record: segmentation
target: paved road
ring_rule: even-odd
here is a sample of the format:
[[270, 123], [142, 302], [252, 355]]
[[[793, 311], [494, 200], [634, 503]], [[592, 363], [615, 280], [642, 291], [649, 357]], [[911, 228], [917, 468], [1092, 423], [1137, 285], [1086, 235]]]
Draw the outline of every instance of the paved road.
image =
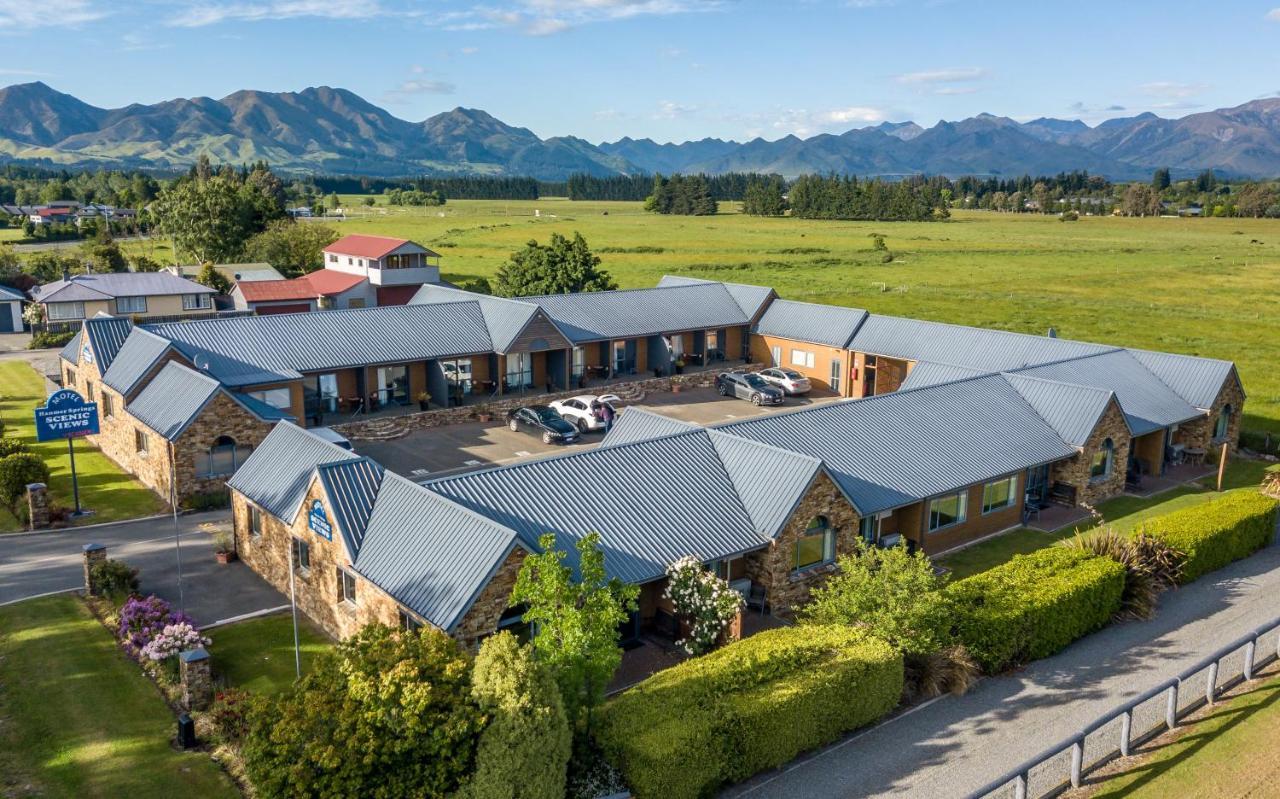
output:
[[1165, 595], [1157, 619], [1113, 625], [1076, 643], [1058, 655], [1038, 662], [1011, 676], [984, 679], [965, 697], [946, 697], [861, 734], [778, 772], [761, 776], [726, 792], [726, 796], [777, 799], [867, 796], [961, 797], [1056, 743], [1115, 706], [1188, 667], [1217, 648], [1280, 616], [1280, 546], [1273, 545], [1255, 556]]
[[[0, 604], [83, 585], [82, 548], [85, 543], [100, 543], [108, 547], [108, 557], [122, 560], [139, 569], [142, 593], [154, 593], [178, 604], [177, 555], [171, 518], [165, 518], [108, 525], [91, 529], [68, 529], [37, 533], [0, 536]], [[226, 512], [187, 515], [180, 518], [183, 589], [186, 610], [200, 625], [285, 604], [289, 601], [240, 562], [218, 565], [213, 554], [213, 538], [202, 524], [229, 530], [229, 516]]]
[[[68, 239], [37, 243], [15, 244], [11, 245], [15, 252], [22, 253], [78, 248], [88, 239]], [[133, 236], [116, 237], [114, 241], [122, 243], [148, 241], [152, 237], [139, 235]]]

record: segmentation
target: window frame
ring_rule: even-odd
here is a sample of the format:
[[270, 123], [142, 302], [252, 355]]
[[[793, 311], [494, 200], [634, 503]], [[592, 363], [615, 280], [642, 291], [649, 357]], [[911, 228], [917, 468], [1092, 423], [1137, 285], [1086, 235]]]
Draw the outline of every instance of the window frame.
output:
[[[836, 560], [836, 531], [829, 518], [820, 514], [812, 518], [807, 526], [797, 537], [793, 545], [792, 560], [792, 574], [798, 574], [828, 565]], [[803, 564], [800, 563], [801, 544], [820, 535], [822, 539], [822, 557], [818, 560]]]
[[212, 306], [211, 295], [203, 293], [181, 294], [182, 309], [185, 311], [204, 310], [209, 310]]
[[[85, 318], [85, 309], [83, 301], [71, 301], [67, 302], [52, 302], [46, 303], [46, 313], [49, 321], [59, 321], [82, 320]], [[62, 308], [71, 308], [71, 313], [61, 313]]]
[[399, 627], [406, 632], [415, 632], [421, 629], [426, 625], [408, 610], [402, 606], [398, 606]]
[[114, 402], [112, 397], [108, 391], [104, 388], [99, 401], [100, 407], [104, 418], [114, 418]]
[[248, 526], [251, 539], [260, 539], [264, 531], [264, 512], [254, 504], [248, 504], [249, 514]]
[[1219, 411], [1215, 424], [1213, 434], [1213, 441], [1218, 442], [1226, 440], [1229, 435], [1232, 416], [1234, 412], [1231, 403], [1226, 403]]
[[[791, 366], [811, 369], [815, 367], [816, 360], [815, 353], [811, 351], [802, 350], [797, 348], [792, 348], [790, 353], [791, 357]], [[799, 355], [799, 360], [796, 359]]]
[[298, 536], [291, 536], [291, 547], [293, 552], [292, 559], [295, 572], [304, 577], [310, 574], [311, 568], [311, 559], [310, 546], [309, 542]]
[[[1110, 477], [1114, 471], [1115, 445], [1112, 437], [1106, 437], [1091, 459], [1089, 481], [1093, 483], [1104, 481]], [[1102, 470], [1098, 471], [1098, 459], [1102, 458]]]
[[[967, 522], [968, 490], [963, 490], [931, 498], [927, 506], [927, 532], [932, 533], [958, 526]], [[944, 524], [935, 524], [935, 504], [953, 499], [957, 501], [957, 510], [953, 520]]]
[[840, 393], [843, 379], [844, 365], [842, 359], [836, 358], [832, 358], [830, 362], [829, 381], [829, 387], [833, 392]]
[[[1016, 473], [1006, 477], [985, 483], [983, 487], [982, 508], [982, 516], [1007, 510], [1017, 505], [1018, 477]], [[1004, 503], [999, 505], [990, 504], [987, 492], [995, 486], [1008, 485], [1008, 493]]]
[[[341, 603], [354, 607], [358, 606], [357, 589], [357, 582], [355, 573], [341, 566], [336, 567], [337, 575], [338, 598]], [[350, 591], [347, 590], [348, 582], [350, 583]]]
[[143, 429], [135, 426], [134, 433], [135, 454], [146, 457], [149, 453], [149, 438]]
[[[117, 296], [115, 299], [116, 310], [117, 314], [133, 314], [140, 313], [145, 314], [147, 311], [147, 296]], [[126, 301], [130, 307], [127, 307], [121, 303]], [[131, 307], [139, 303], [142, 307]]]

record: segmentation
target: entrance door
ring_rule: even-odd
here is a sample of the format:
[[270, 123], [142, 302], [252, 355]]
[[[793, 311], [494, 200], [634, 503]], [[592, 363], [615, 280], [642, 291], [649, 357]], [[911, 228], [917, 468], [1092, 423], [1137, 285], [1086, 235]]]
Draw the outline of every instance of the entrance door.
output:
[[382, 406], [394, 403], [403, 405], [408, 403], [408, 367], [404, 365], [380, 367], [377, 370], [377, 400]]
[[1045, 464], [1027, 470], [1025, 491], [1028, 502], [1043, 504], [1047, 503], [1049, 494], [1049, 465]]

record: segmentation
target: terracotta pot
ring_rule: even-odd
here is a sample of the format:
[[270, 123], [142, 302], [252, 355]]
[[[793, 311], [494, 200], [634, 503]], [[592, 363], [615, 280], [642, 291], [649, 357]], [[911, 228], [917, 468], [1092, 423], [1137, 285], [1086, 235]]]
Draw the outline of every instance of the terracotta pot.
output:
[[478, 414], [477, 419], [481, 422], [491, 422], [492, 418], [491, 414]]
[[237, 559], [237, 555], [234, 551], [222, 552], [216, 552], [217, 563], [225, 565]]

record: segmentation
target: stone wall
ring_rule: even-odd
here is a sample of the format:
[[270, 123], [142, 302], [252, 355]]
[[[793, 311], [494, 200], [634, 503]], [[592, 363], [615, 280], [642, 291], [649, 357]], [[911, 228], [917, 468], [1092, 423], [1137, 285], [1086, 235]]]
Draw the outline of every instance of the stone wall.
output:
[[746, 574], [752, 581], [765, 587], [771, 612], [782, 618], [792, 618], [795, 610], [807, 602], [813, 588], [823, 583], [836, 568], [834, 563], [797, 572], [793, 568], [796, 542], [815, 516], [825, 516], [836, 532], [836, 556], [853, 552], [859, 537], [859, 516], [826, 474], [820, 474], [797, 506], [780, 535], [765, 549], [745, 555]]
[[[1080, 452], [1068, 459], [1052, 464], [1050, 470], [1050, 483], [1062, 482], [1076, 487], [1076, 503], [1094, 505], [1103, 500], [1121, 494], [1124, 489], [1131, 439], [1124, 416], [1117, 402], [1112, 399]], [[1101, 448], [1106, 438], [1111, 438], [1114, 444], [1112, 469], [1110, 475], [1095, 480], [1091, 478], [1090, 471], [1093, 457]]]
[[501, 616], [509, 606], [511, 593], [514, 588], [517, 576], [526, 556], [526, 551], [517, 547], [506, 559], [484, 588], [475, 602], [455, 627], [453, 637], [471, 652], [477, 651], [481, 640], [495, 631]]
[[[1222, 443], [1227, 443], [1229, 454], [1234, 454], [1238, 445], [1243, 408], [1246, 400], [1243, 388], [1233, 372], [1224, 383], [1207, 414], [1203, 417], [1180, 425], [1174, 435], [1173, 440], [1190, 448], [1203, 449], [1213, 454], [1220, 448]], [[1222, 441], [1216, 440], [1212, 437], [1223, 406], [1230, 404], [1232, 411], [1227, 434]]]

